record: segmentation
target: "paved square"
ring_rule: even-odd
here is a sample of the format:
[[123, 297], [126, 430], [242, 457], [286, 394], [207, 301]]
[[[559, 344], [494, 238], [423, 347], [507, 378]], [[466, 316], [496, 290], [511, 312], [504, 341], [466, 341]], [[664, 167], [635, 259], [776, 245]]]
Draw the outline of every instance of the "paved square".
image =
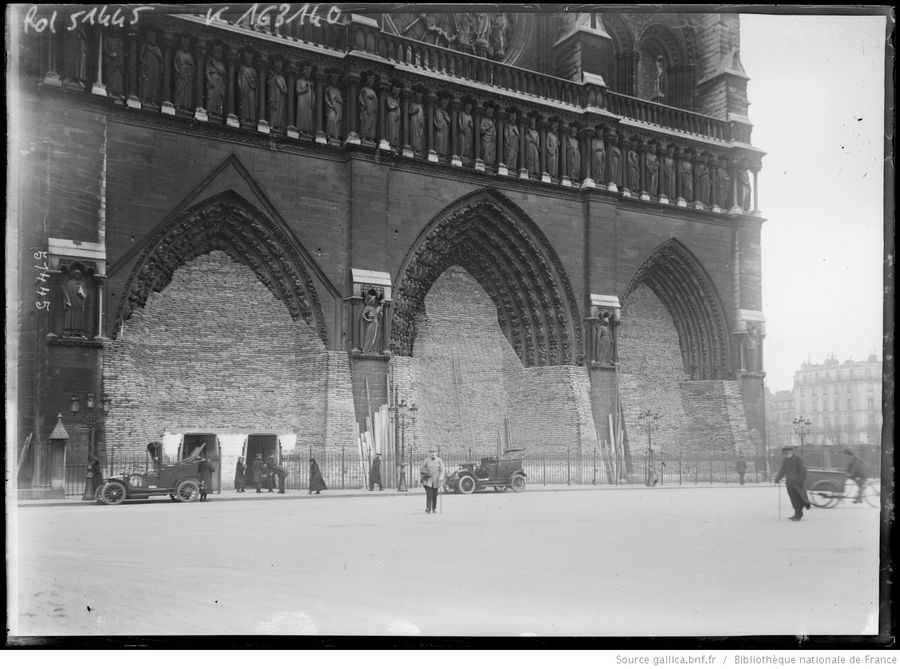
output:
[[588, 635], [593, 636], [846, 635], [877, 634], [879, 509], [845, 502], [832, 509], [812, 509], [801, 523], [787, 521], [791, 512], [784, 490], [779, 521], [777, 488], [770, 486], [729, 487], [528, 489], [524, 494], [496, 493], [443, 497], [443, 514], [426, 515], [421, 490], [403, 496], [371, 494], [341, 497], [330, 491], [321, 496], [211, 497], [211, 503], [177, 504], [166, 500], [107, 507], [94, 505], [18, 508], [18, 618], [11, 618], [12, 635], [318, 634], [323, 635]]

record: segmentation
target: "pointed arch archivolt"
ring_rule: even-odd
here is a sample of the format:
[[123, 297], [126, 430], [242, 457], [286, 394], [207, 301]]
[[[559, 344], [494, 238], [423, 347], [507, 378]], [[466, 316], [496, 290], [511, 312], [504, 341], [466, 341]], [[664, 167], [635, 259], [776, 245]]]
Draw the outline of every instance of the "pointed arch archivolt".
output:
[[302, 320], [313, 327], [325, 343], [327, 335], [322, 307], [310, 274], [303, 261], [304, 253], [294, 236], [274, 222], [253, 204], [233, 191], [225, 191], [190, 207], [174, 217], [148, 240], [130, 274], [116, 314], [114, 337], [135, 310], [144, 306], [151, 292], [164, 290], [177, 269], [197, 257], [215, 250], [222, 250], [234, 260], [251, 268], [257, 277], [286, 307], [294, 320]]
[[391, 330], [391, 349], [396, 355], [411, 355], [416, 334], [416, 317], [423, 309], [425, 296], [436, 279], [450, 266], [459, 265], [480, 283], [497, 307], [498, 324], [525, 366], [575, 364], [582, 347], [582, 330], [573, 291], [559, 258], [542, 232], [524, 212], [498, 193], [489, 190], [476, 192], [456, 201], [434, 217], [417, 238], [402, 264], [396, 289]]

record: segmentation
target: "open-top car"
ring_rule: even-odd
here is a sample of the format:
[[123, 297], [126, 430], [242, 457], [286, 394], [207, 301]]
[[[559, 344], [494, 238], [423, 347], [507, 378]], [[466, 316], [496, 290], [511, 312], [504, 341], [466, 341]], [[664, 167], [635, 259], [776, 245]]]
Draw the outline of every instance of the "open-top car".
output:
[[176, 463], [163, 465], [142, 473], [125, 473], [105, 479], [97, 489], [95, 498], [98, 502], [110, 505], [118, 504], [127, 499], [146, 499], [152, 496], [167, 495], [172, 499], [181, 502], [194, 502], [200, 499], [201, 482], [198, 473], [198, 465], [205, 458], [199, 454], [203, 447], [199, 446], [188, 457]]
[[465, 494], [470, 494], [490, 487], [497, 491], [511, 489], [515, 492], [522, 492], [525, 488], [527, 476], [523, 470], [524, 449], [520, 448], [505, 449], [500, 457], [488, 457], [482, 458], [480, 464], [470, 463], [461, 464], [445, 481], [445, 489], [449, 492], [459, 492]]

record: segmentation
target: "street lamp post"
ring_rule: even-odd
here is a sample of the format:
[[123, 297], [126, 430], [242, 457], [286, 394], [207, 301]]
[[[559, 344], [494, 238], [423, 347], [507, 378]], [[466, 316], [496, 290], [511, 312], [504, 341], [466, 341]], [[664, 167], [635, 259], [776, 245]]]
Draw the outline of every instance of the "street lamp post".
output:
[[416, 444], [416, 425], [418, 408], [416, 404], [412, 403], [409, 407], [409, 411], [410, 425], [412, 438], [410, 460], [410, 465], [414, 460], [414, 456]]
[[649, 487], [654, 486], [656, 482], [653, 476], [653, 471], [652, 458], [653, 454], [652, 443], [652, 434], [658, 427], [658, 423], [661, 416], [657, 413], [646, 410], [638, 413], [638, 422], [639, 428], [647, 434], [648, 447], [647, 456], [647, 476], [645, 484]]
[[396, 414], [399, 421], [401, 443], [400, 466], [400, 473], [398, 487], [397, 491], [404, 492], [408, 490], [406, 479], [405, 444], [405, 437], [406, 421], [409, 407], [405, 399], [400, 401], [396, 408]]
[[798, 416], [793, 420], [794, 432], [800, 437], [800, 456], [802, 459], [803, 453], [803, 448], [805, 441], [805, 436], [809, 434], [812, 422], [808, 417]]
[[[110, 410], [111, 402], [107, 395], [103, 395], [100, 405], [96, 407], [94, 393], [86, 393], [85, 404], [86, 411], [82, 412], [80, 400], [73, 395], [70, 401], [70, 410], [72, 419], [88, 427], [88, 464], [95, 458], [95, 443], [96, 429], [103, 424]], [[92, 499], [91, 477], [86, 477], [85, 490], [83, 494], [83, 499], [88, 500]]]

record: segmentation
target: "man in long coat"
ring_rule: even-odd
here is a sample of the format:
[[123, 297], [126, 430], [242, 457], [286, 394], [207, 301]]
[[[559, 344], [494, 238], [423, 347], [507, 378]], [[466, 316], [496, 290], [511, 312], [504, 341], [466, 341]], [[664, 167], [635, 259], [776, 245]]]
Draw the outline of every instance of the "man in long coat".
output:
[[323, 490], [327, 489], [325, 482], [315, 458], [310, 457], [309, 487], [309, 494], [313, 493], [318, 494]]
[[368, 487], [369, 491], [373, 491], [375, 486], [377, 485], [379, 491], [383, 490], [382, 481], [382, 463], [380, 454], [376, 453], [371, 464], [370, 468], [368, 481], [369, 485]]
[[255, 458], [249, 467], [250, 473], [250, 481], [251, 485], [255, 486], [257, 493], [261, 493], [261, 485], [263, 473], [265, 466], [260, 453], [257, 453]]
[[437, 497], [439, 489], [443, 482], [444, 476], [444, 469], [442, 460], [437, 455], [436, 450], [432, 449], [429, 452], [429, 458], [425, 461], [420, 469], [421, 480], [426, 492], [426, 513], [436, 512], [437, 506]]
[[799, 456], [794, 455], [794, 447], [788, 446], [782, 449], [784, 456], [781, 466], [775, 478], [775, 484], [779, 483], [783, 477], [786, 481], [786, 488], [795, 513], [789, 520], [796, 521], [802, 520], [804, 508], [808, 510], [811, 506], [806, 494], [805, 485], [807, 470], [803, 461]]

